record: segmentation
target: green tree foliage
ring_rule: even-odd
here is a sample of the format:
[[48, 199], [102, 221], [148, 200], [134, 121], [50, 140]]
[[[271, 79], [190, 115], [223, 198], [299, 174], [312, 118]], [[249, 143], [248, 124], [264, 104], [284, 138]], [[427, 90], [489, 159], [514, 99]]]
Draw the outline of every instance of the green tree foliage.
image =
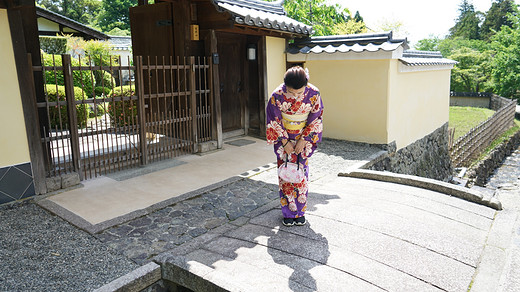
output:
[[332, 29], [332, 34], [337, 35], [351, 34], [366, 33], [368, 30], [364, 22], [360, 21], [356, 21], [355, 19], [351, 19], [346, 22], [336, 24]]
[[129, 12], [129, 8], [133, 6], [137, 5], [137, 0], [102, 0], [102, 4], [101, 11], [98, 17], [98, 23], [102, 31], [110, 31], [116, 28], [123, 30], [130, 30]]
[[[58, 105], [49, 108], [49, 113], [50, 125], [53, 129], [57, 128], [60, 130], [69, 128], [68, 122], [68, 118], [67, 107], [64, 105]], [[61, 85], [57, 86], [54, 84], [45, 84], [45, 90], [47, 95], [48, 101], [52, 102], [57, 101], [62, 101], [66, 100], [65, 87]], [[89, 115], [90, 111], [88, 104], [76, 104], [77, 123], [79, 128], [83, 128], [87, 126], [87, 119]], [[85, 98], [81, 89], [82, 88], [74, 87], [74, 96], [76, 100], [84, 100]]]
[[438, 51], [439, 49], [439, 43], [442, 41], [439, 37], [435, 36], [430, 36], [430, 38], [426, 39], [419, 40], [415, 45], [415, 49], [417, 50], [426, 51]]
[[[339, 4], [329, 5], [326, 4], [326, 0], [286, 0], [284, 3], [284, 8], [289, 17], [308, 25], [312, 25], [314, 30], [314, 35], [319, 36], [332, 35], [334, 27], [341, 24], [344, 25], [350, 18], [350, 13], [348, 9], [343, 9]], [[362, 17], [357, 13], [357, 17], [362, 21]], [[341, 28], [337, 28], [336, 31], [342, 31]]]
[[452, 71], [451, 80], [451, 91], [474, 92], [493, 91], [493, 83], [491, 80], [491, 67], [492, 53], [490, 44], [481, 40], [472, 40], [460, 38], [452, 38], [440, 39], [436, 37], [419, 41], [415, 47], [417, 50], [438, 51], [445, 57], [459, 62]]
[[459, 15], [456, 21], [455, 26], [450, 29], [450, 38], [456, 38], [458, 37], [466, 39], [480, 39], [480, 18], [481, 14], [475, 11], [473, 4], [467, 0], [463, 0], [459, 7]]
[[111, 30], [107, 32], [106, 33], [111, 36], [131, 36], [131, 34], [130, 30], [123, 30], [117, 27], [116, 27]]
[[[105, 42], [93, 40], [85, 41], [84, 43], [85, 58], [86, 58], [96, 66], [114, 66], [118, 65], [118, 61], [117, 57], [110, 54], [110, 46]], [[95, 78], [95, 82], [96, 86], [106, 88], [113, 88], [115, 85], [115, 81], [110, 72], [103, 70], [95, 70], [93, 73]]]
[[491, 56], [490, 51], [485, 51], [481, 52], [477, 50], [466, 47], [462, 47], [454, 50], [449, 57], [459, 62], [452, 71], [451, 80], [451, 90], [461, 92], [483, 92], [488, 91], [491, 87], [490, 76], [491, 68]]
[[433, 37], [419, 41], [415, 47], [419, 50], [438, 50], [446, 57], [460, 62], [452, 70], [451, 85], [451, 90], [455, 91], [492, 92], [507, 97], [519, 99], [520, 95], [520, 16], [516, 5], [513, 0], [495, 0], [487, 13], [484, 21], [480, 27], [480, 37], [475, 37], [475, 18], [479, 18], [480, 12], [475, 12], [473, 6], [468, 0], [463, 0], [459, 8], [460, 15], [455, 26], [450, 30], [451, 34], [445, 40]]
[[56, 13], [74, 20], [84, 24], [90, 25], [94, 23], [96, 17], [101, 7], [101, 2], [98, 0], [36, 0], [37, 5]]
[[[74, 86], [84, 90], [84, 97], [89, 97], [93, 95], [93, 91], [95, 83], [93, 83], [90, 73], [86, 71], [77, 71], [77, 70], [73, 72], [73, 76]], [[52, 85], [64, 85], [64, 77], [62, 71], [57, 71], [47, 70], [45, 73], [45, 83]], [[62, 66], [62, 60], [61, 55], [53, 55], [42, 53], [42, 62], [44, 66]], [[82, 59], [80, 64], [79, 59], [71, 58], [71, 66], [89, 66]]]
[[491, 45], [494, 50], [494, 56], [492, 64], [492, 72], [494, 85], [494, 93], [498, 94], [505, 97], [510, 97], [518, 100], [520, 96], [520, 17], [517, 15], [509, 18], [511, 22], [512, 26], [510, 27], [506, 25], [502, 26], [500, 31], [493, 36]]
[[481, 37], [485, 40], [489, 40], [496, 32], [500, 30], [503, 25], [511, 27], [513, 23], [508, 19], [508, 14], [517, 14], [517, 9], [514, 0], [495, 0], [486, 14], [485, 20], [482, 24], [481, 29]]
[[[108, 108], [107, 112], [111, 118], [112, 122], [119, 126], [125, 126], [131, 124], [133, 120], [137, 117], [137, 102], [132, 102], [128, 101], [110, 101], [108, 104]], [[115, 87], [110, 97], [114, 98], [117, 97], [127, 97], [135, 95], [135, 87], [131, 86], [124, 86], [120, 87]]]

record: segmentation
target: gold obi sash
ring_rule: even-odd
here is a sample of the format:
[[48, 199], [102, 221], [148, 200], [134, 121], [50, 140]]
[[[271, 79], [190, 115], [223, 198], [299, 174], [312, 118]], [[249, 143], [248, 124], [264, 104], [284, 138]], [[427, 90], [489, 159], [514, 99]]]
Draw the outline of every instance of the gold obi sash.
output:
[[303, 129], [306, 125], [307, 120], [309, 113], [303, 114], [287, 114], [282, 112], [282, 122], [286, 130], [299, 130]]

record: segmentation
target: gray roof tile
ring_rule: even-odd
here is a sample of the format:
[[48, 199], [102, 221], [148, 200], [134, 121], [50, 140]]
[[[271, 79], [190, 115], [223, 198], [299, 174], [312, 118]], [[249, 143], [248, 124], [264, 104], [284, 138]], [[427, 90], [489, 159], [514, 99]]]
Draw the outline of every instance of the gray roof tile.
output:
[[441, 53], [437, 51], [433, 52], [434, 51], [424, 51], [408, 50], [403, 52], [403, 56], [398, 59], [404, 64], [408, 66], [425, 66], [448, 65], [454, 65], [458, 63], [457, 61], [451, 60], [443, 57]]
[[295, 40], [295, 42], [289, 46], [287, 52], [291, 54], [296, 54], [300, 53], [305, 54], [313, 53], [317, 54], [324, 53], [330, 53], [330, 54], [338, 52], [342, 53], [351, 52], [362, 52], [366, 51], [371, 52], [382, 51], [393, 51], [402, 46], [406, 49], [408, 48], [407, 39], [392, 39], [392, 32], [385, 32], [383, 33], [356, 34], [348, 35], [322, 36], [305, 38], [306, 39]]
[[256, 0], [212, 0], [221, 11], [227, 11], [233, 15], [235, 23], [251, 26], [276, 30], [305, 35], [309, 35], [313, 33], [312, 26], [304, 24], [286, 16], [286, 14], [282, 6], [283, 1], [273, 2], [268, 2]]
[[115, 49], [120, 50], [130, 50], [130, 49], [132, 45], [131, 37], [129, 36], [110, 36], [109, 42]]

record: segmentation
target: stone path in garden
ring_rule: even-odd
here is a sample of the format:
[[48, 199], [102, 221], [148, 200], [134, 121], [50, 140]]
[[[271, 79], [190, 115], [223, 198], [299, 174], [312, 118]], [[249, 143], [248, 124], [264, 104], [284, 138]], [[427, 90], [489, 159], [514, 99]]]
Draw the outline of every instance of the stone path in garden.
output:
[[496, 197], [502, 202], [503, 210], [496, 214], [492, 228], [485, 246], [480, 265], [481, 267], [476, 275], [471, 291], [520, 291], [520, 146], [515, 152], [505, 159], [503, 163], [493, 174], [486, 185], [486, 189], [492, 192], [497, 192]]

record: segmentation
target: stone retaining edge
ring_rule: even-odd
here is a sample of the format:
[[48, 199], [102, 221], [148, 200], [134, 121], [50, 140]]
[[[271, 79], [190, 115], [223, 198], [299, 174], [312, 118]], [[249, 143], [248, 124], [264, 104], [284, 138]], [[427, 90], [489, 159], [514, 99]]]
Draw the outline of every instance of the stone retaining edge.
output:
[[141, 291], [161, 280], [161, 266], [153, 262], [151, 262], [130, 272], [99, 288], [94, 290], [94, 292], [107, 292], [124, 291], [126, 292]]
[[388, 182], [411, 186], [438, 192], [442, 193], [492, 208], [496, 210], [502, 210], [502, 205], [500, 201], [494, 197], [487, 199], [479, 192], [473, 190], [432, 179], [409, 175], [397, 174], [388, 172], [384, 172], [369, 170], [355, 170], [347, 173], [339, 173], [338, 176], [366, 179]]
[[491, 174], [503, 163], [504, 159], [512, 153], [520, 144], [520, 131], [517, 131], [500, 144], [493, 149], [485, 158], [467, 171], [467, 175], [471, 182], [478, 186], [484, 186], [488, 180]]

